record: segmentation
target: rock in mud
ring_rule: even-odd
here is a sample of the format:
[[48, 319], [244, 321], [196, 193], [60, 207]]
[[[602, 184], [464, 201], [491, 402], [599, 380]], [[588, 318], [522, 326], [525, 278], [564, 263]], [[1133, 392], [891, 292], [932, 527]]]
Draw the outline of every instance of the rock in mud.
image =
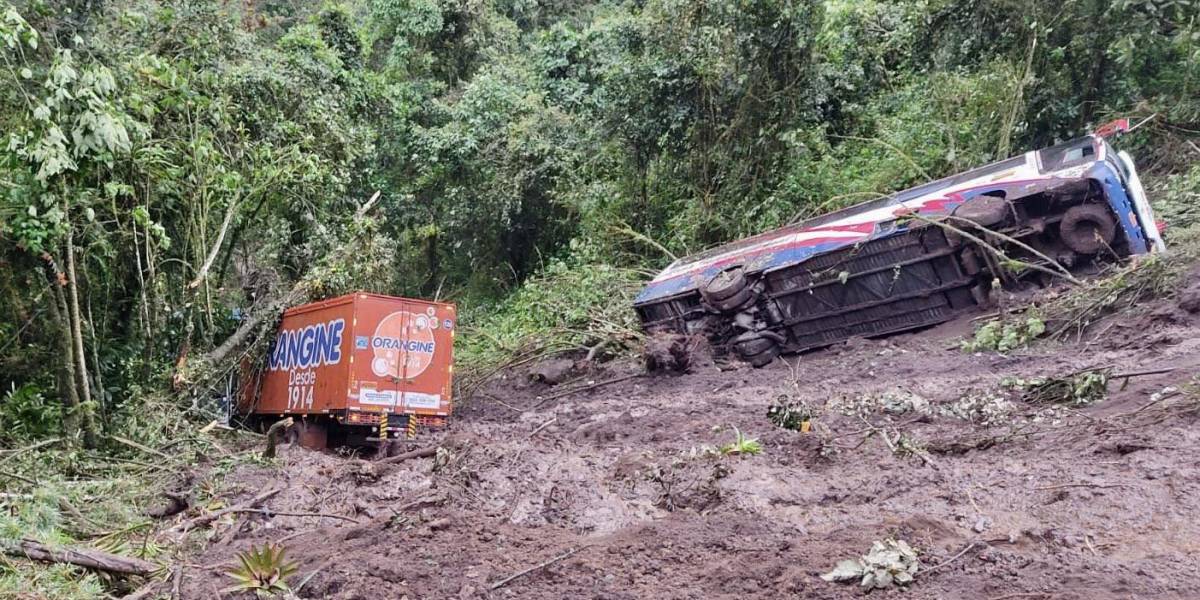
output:
[[565, 358], [544, 360], [533, 368], [530, 373], [530, 378], [535, 381], [545, 383], [549, 385], [556, 385], [565, 381], [571, 377], [575, 372], [575, 365], [573, 360]]
[[1189, 313], [1195, 313], [1200, 312], [1200, 282], [1189, 287], [1180, 294], [1180, 298], [1178, 303], [1178, 307]]

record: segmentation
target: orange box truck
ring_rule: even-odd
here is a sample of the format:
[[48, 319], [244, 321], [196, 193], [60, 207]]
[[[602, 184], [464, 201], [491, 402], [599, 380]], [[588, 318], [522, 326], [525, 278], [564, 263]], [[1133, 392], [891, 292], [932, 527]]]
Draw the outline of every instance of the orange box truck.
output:
[[444, 426], [450, 414], [453, 341], [457, 322], [454, 304], [400, 298], [360, 292], [287, 309], [265, 364], [241, 377], [237, 409], [249, 426], [262, 428], [288, 415], [296, 421], [290, 435], [304, 446], [321, 448], [331, 445], [357, 445], [415, 435], [420, 426]]

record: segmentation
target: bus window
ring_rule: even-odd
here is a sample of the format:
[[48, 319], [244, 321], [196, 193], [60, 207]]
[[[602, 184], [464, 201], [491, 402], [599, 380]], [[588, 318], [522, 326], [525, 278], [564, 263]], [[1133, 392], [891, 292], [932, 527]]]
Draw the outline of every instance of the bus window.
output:
[[1070, 141], [1038, 151], [1041, 165], [1041, 171], [1045, 173], [1060, 170], [1095, 160], [1097, 155], [1091, 137]]

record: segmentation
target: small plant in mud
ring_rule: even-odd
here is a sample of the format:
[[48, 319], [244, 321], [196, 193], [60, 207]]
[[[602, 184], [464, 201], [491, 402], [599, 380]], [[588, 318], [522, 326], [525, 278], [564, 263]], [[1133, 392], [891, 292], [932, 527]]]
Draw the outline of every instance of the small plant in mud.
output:
[[813, 409], [802, 400], [793, 398], [785, 394], [781, 394], [767, 409], [767, 418], [775, 425], [782, 428], [795, 431], [807, 431], [814, 414]]
[[1072, 406], [1085, 406], [1107, 398], [1107, 385], [1112, 371], [1108, 369], [1083, 370], [1063, 377], [1050, 377], [1026, 379], [1013, 378], [1004, 380], [1001, 384], [1012, 389], [1021, 390], [1026, 401], [1032, 404], [1060, 404]]
[[962, 350], [969, 353], [988, 351], [1003, 353], [1026, 346], [1046, 331], [1045, 322], [1036, 314], [1029, 314], [1023, 318], [1011, 321], [999, 319], [993, 319], [986, 322], [977, 329], [972, 339], [963, 341]]
[[719, 448], [720, 453], [724, 455], [758, 455], [763, 452], [763, 448], [760, 442], [756, 439], [747, 437], [735, 427], [735, 439], [732, 443], [724, 445]]
[[282, 546], [268, 542], [261, 547], [252, 547], [248, 550], [237, 555], [241, 565], [226, 573], [237, 582], [225, 590], [226, 592], [241, 591], [253, 591], [259, 598], [267, 598], [291, 594], [291, 589], [284, 580], [298, 570], [297, 563], [286, 559], [285, 550]]
[[895, 585], [903, 586], [912, 582], [921, 566], [915, 551], [903, 540], [887, 539], [873, 543], [869, 552], [858, 559], [841, 560], [833, 570], [820, 576], [826, 581], [835, 582], [846, 582], [858, 580], [861, 586], [870, 589], [885, 588]]

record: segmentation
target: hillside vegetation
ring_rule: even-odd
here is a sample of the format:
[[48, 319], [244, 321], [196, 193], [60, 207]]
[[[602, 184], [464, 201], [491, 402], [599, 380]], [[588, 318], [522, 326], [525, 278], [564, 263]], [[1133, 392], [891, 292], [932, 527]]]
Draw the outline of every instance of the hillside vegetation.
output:
[[[355, 290], [455, 300], [462, 310], [461, 365], [468, 378], [514, 360], [560, 350], [616, 352], [637, 335], [628, 303], [640, 283], [675, 257], [1077, 135], [1118, 116], [1143, 124], [1120, 144], [1136, 156], [1172, 226], [1195, 222], [1200, 178], [1200, 7], [1184, 0], [866, 0], [635, 0], [625, 1], [441, 0], [261, 1], [17, 0], [0, 8], [0, 132], [0, 431], [0, 481], [34, 499], [0, 515], [0, 539], [34, 536], [59, 541], [81, 536], [58, 514], [57, 496], [93, 497], [92, 518], [135, 526], [123, 478], [144, 475], [147, 456], [126, 441], [200, 455], [207, 450], [190, 432], [221, 414], [216, 402], [239, 359], [261, 351], [281, 307]], [[0, 589], [36, 589], [44, 597], [96, 597], [108, 582], [58, 567], [30, 574], [0, 563]]]

